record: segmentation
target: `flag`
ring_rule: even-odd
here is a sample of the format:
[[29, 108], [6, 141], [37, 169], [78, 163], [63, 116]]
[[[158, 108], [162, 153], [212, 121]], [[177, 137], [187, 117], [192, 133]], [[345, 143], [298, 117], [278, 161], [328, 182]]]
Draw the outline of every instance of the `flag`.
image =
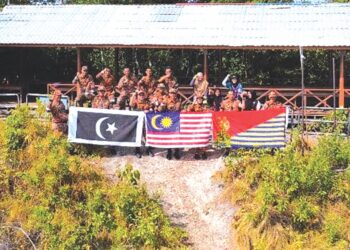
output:
[[211, 136], [212, 126], [212, 114], [204, 112], [163, 112], [165, 113], [148, 112], [146, 115], [146, 145], [158, 148], [182, 148], [186, 147], [190, 148], [201, 147], [205, 147], [209, 145]]
[[228, 136], [230, 136], [231, 148], [281, 148], [285, 146], [286, 113], [286, 108], [282, 108], [278, 109], [255, 111], [229, 112], [215, 112], [213, 115], [213, 124], [214, 136], [215, 140], [218, 132], [223, 128], [227, 131]]
[[136, 147], [141, 146], [141, 142], [144, 117], [144, 112], [120, 110], [95, 109], [91, 108], [85, 108], [71, 107], [69, 111], [68, 130], [68, 139], [70, 142], [102, 145]]

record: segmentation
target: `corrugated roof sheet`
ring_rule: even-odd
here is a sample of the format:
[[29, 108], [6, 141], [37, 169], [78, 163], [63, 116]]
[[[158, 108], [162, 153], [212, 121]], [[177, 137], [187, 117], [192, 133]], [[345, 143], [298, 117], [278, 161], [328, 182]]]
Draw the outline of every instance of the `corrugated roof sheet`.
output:
[[240, 5], [98, 5], [6, 6], [0, 14], [0, 46], [9, 45], [29, 45], [96, 46], [173, 46], [185, 47], [189, 46], [200, 47], [259, 47], [263, 46], [274, 47], [293, 46], [318, 47], [350, 47], [350, 4], [333, 4], [302, 5], [292, 4], [274, 5], [270, 4]]

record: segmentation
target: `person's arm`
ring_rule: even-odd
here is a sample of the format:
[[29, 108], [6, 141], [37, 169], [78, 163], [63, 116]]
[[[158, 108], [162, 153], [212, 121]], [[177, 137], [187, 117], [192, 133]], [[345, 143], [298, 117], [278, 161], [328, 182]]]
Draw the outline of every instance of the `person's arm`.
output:
[[262, 107], [262, 105], [260, 101], [257, 101], [256, 110], [260, 110]]
[[227, 87], [227, 82], [230, 76], [229, 73], [222, 82], [222, 85], [225, 87]]
[[103, 72], [104, 74], [105, 69], [104, 69], [96, 75], [96, 79], [98, 79], [102, 78]]
[[240, 83], [238, 83], [236, 88], [237, 90], [238, 95], [240, 95], [243, 91], [243, 85]]
[[196, 76], [194, 76], [191, 81], [190, 84], [191, 87], [193, 87], [196, 79]]

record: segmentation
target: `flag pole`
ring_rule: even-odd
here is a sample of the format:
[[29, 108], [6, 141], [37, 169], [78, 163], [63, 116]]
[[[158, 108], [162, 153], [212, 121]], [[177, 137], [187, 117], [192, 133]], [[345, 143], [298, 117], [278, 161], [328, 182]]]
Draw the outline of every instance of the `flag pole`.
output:
[[304, 119], [305, 115], [305, 93], [304, 74], [304, 60], [305, 58], [303, 54], [303, 47], [301, 46], [299, 46], [300, 57], [301, 71], [301, 87], [302, 91], [301, 95], [302, 99], [302, 115], [301, 120], [302, 134], [301, 132], [302, 141], [301, 139], [302, 145], [302, 155], [304, 155], [304, 150], [305, 146], [304, 139], [304, 127], [305, 123]]

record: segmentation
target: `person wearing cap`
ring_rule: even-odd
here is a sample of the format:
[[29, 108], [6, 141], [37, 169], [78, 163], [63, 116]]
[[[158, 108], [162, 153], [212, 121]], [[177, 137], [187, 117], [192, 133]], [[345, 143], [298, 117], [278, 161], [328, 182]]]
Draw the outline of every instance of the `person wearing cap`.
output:
[[162, 83], [164, 84], [167, 91], [171, 88], [178, 89], [178, 84], [176, 79], [173, 75], [172, 69], [171, 67], [167, 67], [165, 70], [165, 75], [162, 76], [158, 81], [158, 83]]
[[112, 74], [111, 69], [107, 68], [104, 69], [96, 75], [96, 79], [100, 80], [100, 85], [104, 86], [106, 90], [106, 95], [108, 98], [110, 102], [114, 102], [114, 92], [113, 87], [114, 89], [115, 80], [114, 76]]
[[52, 117], [52, 129], [57, 132], [63, 133], [67, 133], [68, 128], [67, 125], [68, 117], [65, 106], [61, 100], [62, 95], [60, 90], [56, 89], [54, 92], [53, 97], [48, 106], [49, 110], [51, 111]]
[[269, 92], [268, 96], [269, 100], [265, 102], [265, 103], [262, 108], [262, 110], [266, 110], [275, 109], [283, 107], [282, 103], [277, 100], [277, 96], [276, 92], [272, 90], [272, 91]]
[[229, 90], [226, 97], [221, 103], [221, 110], [224, 111], [240, 111], [242, 108], [243, 107], [241, 102], [236, 98], [234, 93], [231, 89], [230, 92]]
[[97, 93], [97, 97], [96, 95], [93, 101], [92, 106], [94, 108], [104, 109], [108, 109], [110, 103], [107, 97], [106, 96], [106, 91], [104, 86], [100, 85], [98, 88]]
[[208, 88], [209, 84], [204, 78], [204, 76], [202, 72], [198, 72], [193, 78], [190, 83], [190, 86], [193, 87], [194, 91], [194, 96], [201, 96], [206, 97], [207, 95]]
[[[204, 98], [200, 95], [196, 97], [196, 100], [192, 105], [188, 106], [187, 111], [192, 112], [202, 112], [207, 111], [207, 109], [203, 102], [204, 100]], [[207, 159], [207, 155], [206, 152], [207, 148], [195, 148], [194, 151], [194, 159], [198, 160], [202, 158], [203, 160]]]
[[148, 95], [153, 93], [155, 90], [157, 86], [157, 82], [154, 76], [153, 77], [153, 72], [151, 68], [147, 68], [145, 72], [145, 75], [141, 78], [137, 84], [138, 89], [143, 89]]
[[136, 77], [131, 74], [130, 68], [126, 67], [123, 71], [123, 75], [120, 79], [116, 87], [116, 90], [119, 91], [123, 88], [126, 90], [128, 95], [130, 95], [135, 91], [136, 87], [137, 80]]
[[92, 77], [88, 72], [88, 67], [86, 66], [82, 66], [81, 71], [82, 72], [77, 72], [77, 73], [75, 77], [72, 81], [72, 83], [76, 85], [77, 89], [77, 96], [75, 100], [78, 106], [82, 107], [85, 102], [88, 101], [92, 102], [91, 101], [93, 98], [93, 91], [95, 87], [95, 84]]
[[239, 96], [243, 91], [243, 87], [242, 83], [239, 82], [239, 78], [237, 76], [228, 74], [222, 82], [222, 85], [232, 91], [237, 99]]
[[150, 101], [150, 110], [154, 111], [161, 112], [166, 110], [166, 88], [164, 84], [163, 83], [159, 83], [157, 86], [157, 87], [153, 94], [149, 96], [151, 97], [149, 99]]
[[166, 97], [166, 107], [167, 111], [180, 111], [181, 109], [181, 101], [178, 97], [177, 92], [177, 90], [172, 88], [172, 89], [169, 90], [169, 94]]

